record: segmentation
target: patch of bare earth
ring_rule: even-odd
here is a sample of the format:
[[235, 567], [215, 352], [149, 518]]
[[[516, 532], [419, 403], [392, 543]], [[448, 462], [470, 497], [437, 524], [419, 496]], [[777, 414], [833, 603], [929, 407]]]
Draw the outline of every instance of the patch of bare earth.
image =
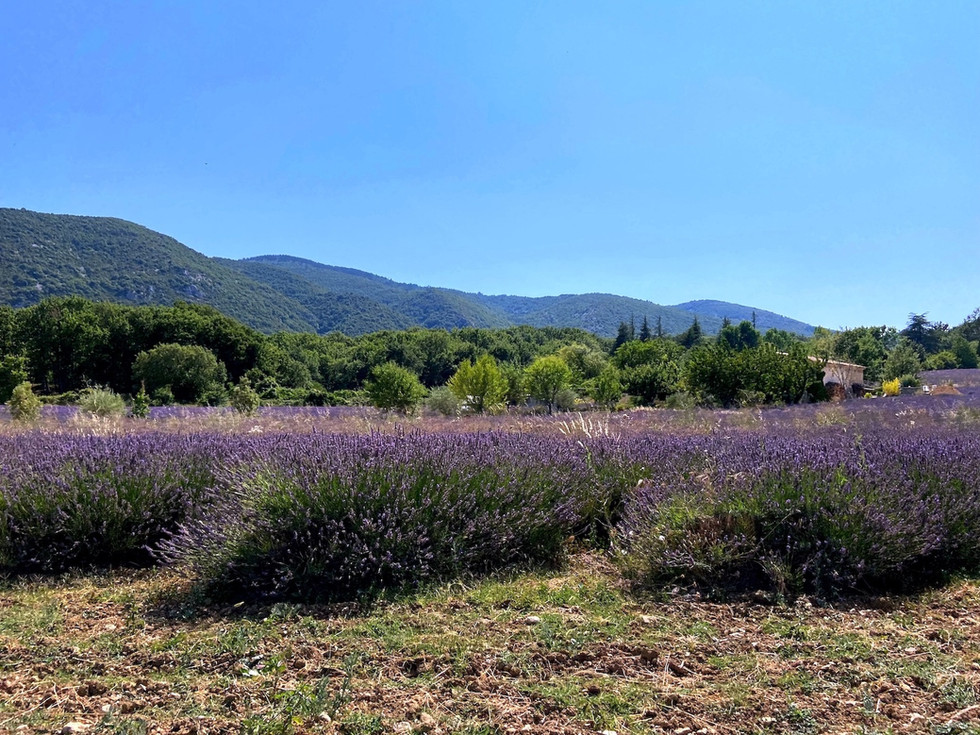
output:
[[507, 578], [451, 584], [361, 610], [351, 606], [278, 605], [213, 607], [181, 595], [188, 583], [167, 572], [117, 573], [8, 584], [0, 593], [0, 732], [227, 733], [510, 733], [805, 733], [844, 732], [980, 733], [980, 584], [969, 580], [913, 597], [860, 598], [824, 607], [806, 601], [780, 606], [749, 598], [718, 603], [680, 594], [650, 601], [632, 596], [602, 558], [583, 553], [562, 574], [528, 573]]

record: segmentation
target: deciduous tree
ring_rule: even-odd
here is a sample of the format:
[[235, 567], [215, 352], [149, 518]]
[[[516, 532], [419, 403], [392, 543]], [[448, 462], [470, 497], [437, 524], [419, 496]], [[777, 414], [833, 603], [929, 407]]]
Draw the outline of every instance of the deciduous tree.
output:
[[547, 404], [549, 413], [553, 412], [557, 396], [560, 391], [570, 388], [572, 384], [573, 374], [568, 365], [559, 357], [552, 355], [537, 358], [525, 371], [525, 384], [530, 396]]
[[387, 362], [372, 369], [370, 378], [365, 384], [365, 389], [373, 405], [384, 410], [394, 410], [404, 414], [414, 410], [425, 396], [426, 390], [415, 374], [393, 362]]
[[464, 407], [478, 413], [494, 409], [503, 404], [508, 392], [508, 384], [495, 359], [488, 354], [484, 354], [474, 362], [467, 360], [461, 363], [447, 385], [456, 397], [463, 403]]

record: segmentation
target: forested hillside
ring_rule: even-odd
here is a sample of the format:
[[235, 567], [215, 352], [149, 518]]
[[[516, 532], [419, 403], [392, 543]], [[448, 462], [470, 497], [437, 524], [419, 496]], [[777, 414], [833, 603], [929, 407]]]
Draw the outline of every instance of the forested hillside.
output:
[[621, 322], [641, 323], [645, 319], [660, 334], [678, 334], [688, 329], [697, 315], [702, 332], [713, 335], [722, 327], [725, 318], [736, 322], [754, 313], [757, 329], [779, 328], [807, 335], [813, 331], [810, 326], [767, 311], [721, 302], [695, 302], [675, 308], [650, 301], [608, 294], [591, 294], [532, 297], [481, 294], [397, 282], [374, 274], [284, 255], [270, 255], [240, 260], [210, 258], [164, 235], [120, 219], [47, 214], [15, 209], [0, 209], [0, 302], [19, 307], [35, 304], [49, 296], [74, 296], [131, 305], [171, 305], [177, 300], [210, 305], [262, 332], [290, 331], [326, 334], [335, 331], [354, 336], [384, 329], [424, 328], [451, 329], [466, 327], [499, 328], [515, 325], [574, 327], [612, 338]]
[[15, 306], [28, 306], [50, 296], [80, 296], [88, 299], [121, 303], [170, 305], [179, 300], [209, 304], [223, 312], [265, 332], [282, 330], [303, 331], [314, 329], [309, 312], [273, 289], [240, 274], [166, 236], [130, 222], [113, 218], [42, 214], [25, 210], [0, 209], [0, 246], [3, 256], [0, 266], [0, 302]]

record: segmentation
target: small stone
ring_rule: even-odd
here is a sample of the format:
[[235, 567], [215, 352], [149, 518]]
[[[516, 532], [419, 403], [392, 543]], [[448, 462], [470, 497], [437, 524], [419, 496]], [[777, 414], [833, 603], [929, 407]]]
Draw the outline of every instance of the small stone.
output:
[[530, 615], [525, 618], [525, 624], [529, 625], [533, 625], [537, 624], [541, 622], [541, 617], [534, 615]]
[[605, 730], [601, 731], [600, 735], [617, 735], [617, 731], [611, 730]]
[[437, 722], [435, 718], [429, 713], [424, 712], [419, 715], [419, 720], [422, 725], [427, 728], [432, 728], [436, 726]]
[[640, 615], [640, 622], [646, 625], [654, 624], [656, 622], [656, 618], [654, 616], [646, 615]]
[[674, 730], [674, 735], [689, 735], [693, 730], [689, 727], [682, 727]]
[[70, 722], [63, 726], [60, 732], [63, 735], [73, 735], [84, 732], [92, 726], [84, 723], [74, 722]]
[[393, 728], [394, 732], [399, 733], [408, 733], [412, 732], [413, 728], [410, 722], [404, 721], [394, 723]]
[[328, 723], [332, 721], [332, 719], [330, 715], [326, 712], [321, 712], [318, 717], [320, 720]]

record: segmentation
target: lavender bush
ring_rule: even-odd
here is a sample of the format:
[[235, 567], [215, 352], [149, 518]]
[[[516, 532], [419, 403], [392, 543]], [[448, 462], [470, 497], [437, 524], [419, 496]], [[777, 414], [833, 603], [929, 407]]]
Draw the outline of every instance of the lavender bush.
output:
[[81, 565], [144, 565], [152, 562], [152, 550], [202, 504], [213, 481], [214, 438], [143, 433], [120, 436], [90, 436], [33, 432], [12, 436], [0, 436], [0, 572], [54, 572]]
[[830, 432], [744, 434], [696, 440], [708, 449], [702, 468], [654, 470], [629, 497], [617, 535], [617, 550], [627, 576], [647, 586], [685, 581], [716, 587], [770, 587], [780, 592], [832, 594], [865, 584], [889, 588], [934, 579], [951, 572], [976, 569], [980, 558], [977, 539], [980, 528], [980, 432], [933, 430], [902, 432], [884, 431], [859, 437]]
[[253, 449], [265, 460], [254, 466], [242, 466], [227, 473], [222, 480], [230, 493], [198, 521], [186, 524], [168, 546], [168, 559], [192, 566], [216, 593], [226, 596], [270, 598], [346, 598], [371, 588], [411, 584], [430, 579], [491, 570], [514, 564], [553, 562], [560, 558], [565, 540], [579, 522], [584, 496], [593, 490], [591, 474], [577, 445], [560, 439], [498, 434], [461, 435], [447, 434], [371, 435], [339, 435], [277, 436], [253, 440]]

